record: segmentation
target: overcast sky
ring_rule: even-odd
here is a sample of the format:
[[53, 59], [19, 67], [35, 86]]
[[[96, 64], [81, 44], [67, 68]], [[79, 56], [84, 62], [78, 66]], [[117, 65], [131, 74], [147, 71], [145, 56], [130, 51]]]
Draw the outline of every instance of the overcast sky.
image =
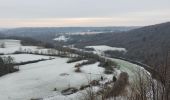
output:
[[59, 26], [132, 26], [147, 25], [164, 22], [169, 21], [170, 21], [170, 0], [0, 0], [0, 27], [34, 27], [49, 26], [47, 27], [54, 26], [52, 27]]

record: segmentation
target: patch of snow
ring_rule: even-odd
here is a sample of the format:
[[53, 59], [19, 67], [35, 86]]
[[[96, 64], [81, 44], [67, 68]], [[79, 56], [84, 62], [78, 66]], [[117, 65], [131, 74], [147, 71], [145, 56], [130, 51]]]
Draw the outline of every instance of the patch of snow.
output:
[[62, 41], [66, 42], [69, 38], [67, 38], [63, 35], [61, 36], [60, 36], [54, 39], [56, 41]]
[[73, 35], [89, 35], [92, 34], [90, 35], [95, 34], [104, 33], [102, 32], [90, 32], [90, 30], [86, 32], [78, 32], [70, 33], [66, 33], [64, 34]]
[[101, 52], [102, 50], [102, 52], [105, 51], [111, 50], [112, 51], [121, 51], [126, 52], [126, 49], [124, 48], [112, 47], [104, 45], [99, 45], [95, 46], [87, 46], [84, 48], [92, 48], [96, 51], [97, 51]]
[[124, 48], [112, 47], [104, 45], [98, 45], [96, 46], [87, 46], [84, 48], [90, 48], [94, 49], [94, 51], [90, 51], [88, 52], [93, 52], [95, 54], [104, 55], [104, 52], [107, 51], [117, 51], [126, 53], [128, 51]]

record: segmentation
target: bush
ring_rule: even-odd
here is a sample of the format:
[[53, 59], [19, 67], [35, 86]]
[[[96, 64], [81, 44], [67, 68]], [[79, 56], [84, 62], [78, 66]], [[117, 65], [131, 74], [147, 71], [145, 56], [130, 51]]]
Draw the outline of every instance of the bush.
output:
[[99, 65], [100, 66], [101, 66], [105, 68], [105, 69], [104, 73], [107, 74], [112, 74], [114, 72], [114, 68], [116, 65], [116, 63], [112, 61], [109, 60], [103, 63], [102, 61]]
[[24, 52], [18, 51], [16, 51], [12, 54], [22, 54]]
[[5, 48], [5, 43], [1, 43], [3, 44], [0, 44], [0, 48]]
[[15, 69], [14, 60], [12, 57], [8, 56], [9, 57], [5, 57], [1, 58], [0, 56], [0, 76], [10, 73], [15, 72], [19, 70], [20, 69], [16, 68]]
[[78, 90], [83, 90], [91, 86], [89, 85], [84, 85], [80, 86], [80, 89]]
[[78, 63], [74, 66], [77, 68], [77, 67], [81, 67], [85, 65], [88, 65], [96, 63], [96, 60], [92, 59], [87, 60], [89, 61], [83, 61], [82, 63]]
[[79, 68], [78, 66], [75, 70], [75, 72], [81, 72], [80, 66]]
[[96, 63], [96, 60], [94, 59], [90, 59], [87, 61], [85, 61], [81, 63], [81, 66], [86, 65], [88, 65]]
[[67, 62], [67, 63], [71, 63], [76, 62], [84, 59], [81, 57], [77, 57], [75, 58], [70, 58]]
[[4, 55], [4, 53], [0, 53], [0, 55]]
[[104, 73], [107, 74], [113, 74], [113, 72], [114, 71], [110, 70], [105, 69]]
[[122, 72], [121, 74], [120, 72], [120, 75], [118, 79], [114, 84], [110, 90], [106, 92], [108, 92], [106, 95], [107, 98], [119, 96], [122, 94], [126, 92], [125, 89], [128, 84], [129, 84], [129, 76], [126, 72]]

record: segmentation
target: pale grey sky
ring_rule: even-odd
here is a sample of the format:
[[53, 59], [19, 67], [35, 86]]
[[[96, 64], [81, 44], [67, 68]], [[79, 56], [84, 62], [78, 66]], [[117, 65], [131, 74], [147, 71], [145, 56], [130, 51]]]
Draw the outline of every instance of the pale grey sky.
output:
[[147, 25], [163, 22], [170, 21], [170, 0], [0, 0], [0, 27], [24, 27], [39, 26], [37, 27], [46, 26], [116, 26]]

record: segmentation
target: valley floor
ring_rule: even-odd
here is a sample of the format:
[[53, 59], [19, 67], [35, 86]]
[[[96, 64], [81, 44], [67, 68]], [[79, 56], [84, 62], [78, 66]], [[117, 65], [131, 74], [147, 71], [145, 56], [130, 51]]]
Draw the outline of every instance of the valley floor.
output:
[[[42, 98], [46, 100], [79, 100], [79, 96], [80, 98], [86, 90], [79, 91], [73, 94], [67, 96], [61, 95], [61, 91], [70, 87], [73, 87], [79, 89], [82, 85], [86, 85], [89, 84], [89, 81], [94, 80], [98, 80], [103, 76], [106, 80], [104, 81], [108, 81], [112, 80], [113, 75], [114, 76], [118, 77], [121, 71], [127, 72], [129, 74], [130, 78], [130, 82], [134, 82], [133, 81], [135, 74], [134, 72], [141, 67], [123, 60], [107, 58], [112, 60], [118, 64], [117, 69], [116, 69], [114, 74], [108, 75], [104, 74], [104, 68], [98, 66], [99, 62], [81, 67], [81, 72], [76, 74], [75, 69], [75, 65], [84, 61], [84, 60], [72, 63], [67, 63], [67, 62], [69, 58], [54, 57], [41, 55], [27, 54], [10, 54], [22, 49], [22, 50], [35, 52], [42, 52], [49, 53], [49, 49], [38, 49], [38, 47], [27, 46], [27, 47], [19, 45], [18, 42], [13, 46], [9, 45], [8, 47], [4, 48], [0, 48], [0, 53], [6, 53], [2, 57], [6, 56], [10, 56], [14, 58], [17, 63], [35, 60], [44, 59], [48, 59], [50, 60], [48, 60], [35, 63], [28, 64], [19, 66], [20, 71], [5, 75], [1, 77], [0, 78], [0, 100], [29, 100], [32, 98]], [[96, 90], [100, 88], [99, 87], [93, 87], [95, 91]], [[2, 52], [6, 50], [12, 50], [9, 52]], [[53, 53], [57, 52], [58, 51], [53, 51]], [[49, 59], [49, 58], [55, 58], [53, 59]], [[11, 49], [11, 48], [15, 48], [16, 49]]]

